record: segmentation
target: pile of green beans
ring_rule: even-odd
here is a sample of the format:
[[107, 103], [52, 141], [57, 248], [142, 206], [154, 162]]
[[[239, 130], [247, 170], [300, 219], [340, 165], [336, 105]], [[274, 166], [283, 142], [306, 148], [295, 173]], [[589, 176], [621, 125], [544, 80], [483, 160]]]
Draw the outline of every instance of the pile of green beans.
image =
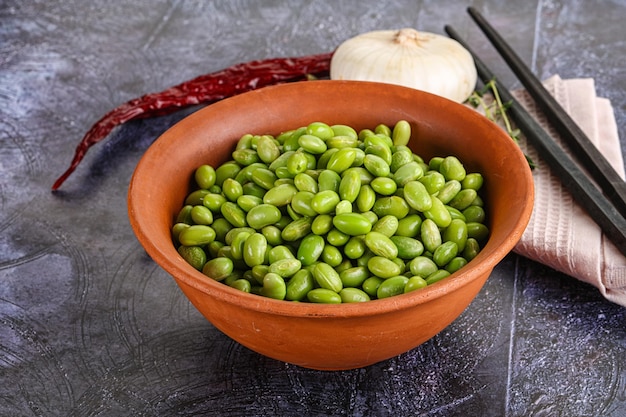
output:
[[456, 156], [434, 157], [427, 162], [408, 147], [412, 129], [407, 121], [400, 120], [391, 128], [384, 124], [358, 132], [348, 125], [333, 125], [317, 122], [275, 136], [247, 134], [240, 138], [230, 160], [218, 167], [203, 165], [195, 170], [196, 189], [188, 195], [172, 229], [178, 252], [189, 264], [209, 277], [243, 291], [277, 299], [318, 303], [350, 303], [384, 298], [417, 290], [447, 277], [464, 266], [476, 256], [489, 235], [482, 198], [478, 195], [484, 181], [481, 173], [468, 173]]

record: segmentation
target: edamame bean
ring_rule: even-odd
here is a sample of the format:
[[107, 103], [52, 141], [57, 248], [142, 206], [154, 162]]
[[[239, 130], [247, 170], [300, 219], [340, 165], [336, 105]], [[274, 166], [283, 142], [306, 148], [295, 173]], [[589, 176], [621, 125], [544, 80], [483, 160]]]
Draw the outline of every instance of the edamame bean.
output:
[[281, 184], [281, 185], [274, 187], [267, 191], [263, 197], [263, 202], [266, 204], [273, 205], [279, 207], [285, 206], [290, 203], [292, 198], [298, 191], [294, 185], [290, 184]]
[[390, 171], [394, 173], [396, 172], [398, 168], [406, 164], [414, 161], [412, 152], [408, 149], [404, 149], [402, 150], [396, 150], [392, 155], [392, 160], [390, 166]]
[[327, 214], [332, 213], [335, 209], [336, 205], [340, 202], [341, 199], [338, 193], [332, 190], [323, 190], [315, 194], [311, 200], [311, 207], [316, 213], [321, 214]]
[[412, 214], [398, 220], [398, 227], [395, 234], [400, 236], [415, 237], [419, 235], [421, 228], [422, 218], [416, 214]]
[[186, 246], [202, 246], [206, 245], [210, 243], [215, 239], [216, 235], [214, 229], [209, 226], [205, 225], [191, 225], [191, 226], [184, 228], [179, 232], [178, 239], [181, 245]]
[[220, 211], [223, 217], [231, 224], [235, 227], [243, 227], [247, 225], [246, 220], [246, 213], [233, 202], [228, 201], [221, 205]]
[[392, 138], [394, 146], [403, 145], [408, 145], [411, 135], [411, 125], [405, 120], [399, 120], [395, 125], [392, 132]]
[[217, 281], [223, 281], [226, 277], [232, 273], [234, 269], [234, 265], [232, 260], [226, 257], [219, 257], [207, 261], [203, 267], [202, 272], [205, 275]]
[[358, 138], [347, 135], [337, 135], [325, 141], [329, 149], [334, 148], [355, 148], [358, 144]]
[[423, 176], [423, 170], [419, 163], [413, 161], [398, 168], [393, 175], [393, 179], [397, 182], [398, 187], [403, 187], [407, 183], [411, 181], [417, 180]]
[[409, 279], [404, 276], [395, 276], [387, 279], [383, 281], [380, 285], [377, 290], [377, 298], [382, 299], [397, 295], [404, 293], [405, 287]]
[[303, 172], [298, 174], [294, 177], [293, 182], [294, 186], [300, 191], [306, 191], [310, 192], [314, 194], [318, 192], [318, 185], [316, 180], [310, 175]]
[[450, 262], [453, 258], [457, 256], [458, 252], [458, 246], [455, 242], [451, 241], [447, 241], [438, 246], [433, 253], [433, 260], [439, 267], [443, 267]]
[[305, 269], [301, 269], [292, 276], [286, 285], [286, 294], [285, 299], [292, 301], [300, 301], [305, 299], [310, 291], [314, 289], [314, 280], [312, 275], [309, 271]]
[[312, 154], [323, 154], [327, 150], [327, 146], [324, 141], [320, 138], [316, 136], [310, 134], [306, 134], [298, 137], [298, 144], [303, 150]]
[[293, 197], [290, 206], [295, 212], [303, 216], [308, 216], [312, 217], [317, 216], [318, 213], [313, 209], [312, 204], [312, 200], [315, 194], [308, 191], [298, 191]]
[[261, 136], [257, 142], [257, 148], [256, 150], [259, 157], [264, 163], [269, 164], [279, 157], [281, 152], [276, 141], [272, 137], [266, 136]]
[[322, 262], [316, 264], [312, 271], [312, 273], [316, 283], [322, 288], [325, 288], [333, 291], [337, 293], [344, 287], [338, 273], [334, 269], [334, 268], [327, 264]]
[[323, 252], [325, 246], [325, 242], [323, 237], [312, 233], [304, 237], [300, 243], [297, 253], [297, 258], [302, 264], [306, 266], [311, 265], [318, 261]]
[[197, 246], [181, 246], [178, 248], [178, 252], [184, 260], [197, 270], [201, 271], [203, 267], [207, 260], [207, 256], [205, 251], [201, 247]]
[[194, 191], [188, 195], [185, 201], [185, 205], [196, 206], [194, 205], [199, 205], [203, 204], [203, 200], [205, 196], [211, 193], [209, 190], [201, 189]]
[[261, 294], [267, 297], [280, 300], [284, 299], [286, 295], [286, 284], [284, 279], [279, 275], [275, 273], [267, 273], [263, 279], [263, 286], [261, 289]]
[[331, 128], [333, 131], [334, 136], [347, 136], [356, 139], [358, 139], [358, 134], [355, 129], [348, 125], [336, 124], [337, 125], [332, 125]]
[[434, 252], [437, 247], [442, 244], [442, 239], [441, 234], [437, 225], [433, 220], [427, 218], [423, 221], [421, 226], [420, 233], [421, 239], [426, 250], [430, 252]]
[[398, 190], [396, 182], [392, 179], [388, 177], [375, 177], [370, 183], [371, 188], [377, 193], [385, 196], [389, 196], [394, 194]]
[[366, 154], [363, 161], [364, 166], [370, 173], [376, 177], [387, 177], [390, 173], [390, 167], [388, 163], [384, 159], [379, 156], [372, 154]]
[[331, 156], [329, 160], [326, 168], [336, 172], [341, 173], [351, 167], [356, 157], [356, 152], [354, 148], [341, 148]]
[[190, 212], [190, 216], [192, 220], [195, 224], [205, 225], [209, 225], [213, 223], [213, 215], [210, 209], [202, 205], [196, 205], [198, 206], [193, 206]]
[[371, 231], [365, 235], [364, 240], [366, 247], [376, 255], [384, 257], [390, 259], [395, 259], [398, 255], [398, 249], [392, 240], [384, 234], [379, 232]]
[[279, 260], [284, 259], [295, 259], [295, 256], [292, 251], [288, 246], [282, 245], [277, 246], [273, 247], [269, 250], [268, 258], [268, 262], [271, 264]]
[[460, 182], [456, 180], [449, 180], [445, 184], [439, 191], [436, 195], [442, 203], [447, 204], [455, 197], [462, 188], [462, 186]]
[[463, 189], [458, 192], [455, 197], [450, 200], [449, 205], [454, 208], [458, 210], [463, 210], [469, 207], [477, 196], [476, 190], [470, 188], [466, 189]]
[[470, 222], [483, 223], [486, 217], [484, 209], [480, 206], [472, 205], [466, 208], [462, 212], [466, 220], [466, 222]]
[[373, 277], [369, 277], [363, 282], [362, 287], [363, 291], [371, 297], [376, 298], [378, 289], [384, 280], [384, 279], [374, 276]]
[[444, 158], [439, 167], [439, 170], [444, 177], [448, 180], [452, 180], [463, 181], [466, 175], [466, 171], [463, 165], [457, 157], [453, 156], [448, 156]]
[[325, 235], [331, 230], [333, 226], [332, 221], [332, 216], [328, 214], [321, 214], [316, 216], [313, 221], [311, 227], [311, 232], [317, 235]]
[[467, 225], [463, 220], [457, 219], [453, 219], [448, 227], [443, 231], [442, 238], [443, 242], [450, 241], [457, 243], [458, 251], [461, 252], [464, 250], [468, 236], [468, 232]]
[[307, 300], [313, 303], [328, 304], [340, 304], [342, 301], [341, 297], [338, 293], [326, 288], [315, 288], [307, 293]]
[[474, 238], [479, 242], [485, 242], [489, 235], [489, 230], [486, 225], [482, 223], [472, 222], [468, 222], [467, 225], [468, 237]]
[[409, 269], [412, 275], [417, 276], [424, 278], [424, 279], [438, 270], [437, 264], [431, 259], [424, 256], [418, 256], [412, 260], [409, 264]]
[[374, 275], [380, 278], [386, 279], [394, 276], [399, 275], [403, 272], [400, 266], [392, 260], [385, 257], [379, 256], [374, 256], [369, 259], [367, 264], [368, 270]]
[[331, 139], [334, 135], [334, 131], [330, 126], [325, 123], [321, 122], [311, 122], [306, 128], [306, 133], [310, 135], [314, 135], [324, 140]]
[[338, 230], [348, 235], [352, 236], [363, 235], [371, 231], [372, 225], [365, 216], [359, 213], [342, 213], [333, 217], [333, 225]]
[[292, 242], [300, 239], [307, 235], [311, 230], [311, 226], [313, 219], [310, 217], [302, 217], [288, 224], [282, 231], [281, 236], [285, 241]]
[[197, 168], [194, 174], [194, 178], [198, 186], [202, 189], [208, 189], [214, 185], [216, 180], [216, 175], [215, 171], [213, 167], [205, 164]]
[[269, 204], [263, 203], [251, 208], [246, 215], [246, 221], [249, 226], [257, 230], [260, 230], [266, 226], [276, 224], [281, 219], [282, 215], [281, 211], [276, 206]]
[[370, 301], [370, 297], [364, 291], [357, 288], [343, 288], [339, 293], [342, 303], [354, 303]]
[[[239, 207], [246, 212], [248, 212], [254, 207], [262, 204], [262, 198], [252, 195], [243, 194], [238, 198], [236, 202]], [[206, 201], [206, 196], [205, 199]]]
[[333, 246], [329, 245], [324, 245], [324, 248], [322, 252], [321, 259], [324, 262], [332, 266], [332, 267], [336, 267], [342, 264], [343, 260], [343, 256], [341, 251], [337, 248]]
[[425, 186], [421, 182], [417, 181], [411, 181], [406, 183], [404, 187], [404, 198], [410, 207], [418, 211], [423, 212], [432, 208], [432, 199]]
[[370, 210], [373, 206], [376, 200], [376, 193], [370, 185], [362, 185], [356, 200], [357, 209], [361, 212], [366, 212]]
[[318, 179], [318, 187], [320, 192], [329, 190], [337, 193], [339, 192], [339, 187], [341, 180], [341, 178], [339, 174], [331, 170], [324, 170], [319, 173]]
[[442, 280], [442, 279], [446, 278], [450, 276], [450, 272], [449, 272], [444, 269], [439, 269], [425, 279], [428, 285], [430, 285]]
[[360, 176], [358, 172], [353, 170], [347, 170], [344, 174], [340, 182], [339, 187], [339, 195], [342, 200], [347, 200], [351, 202], [355, 201], [360, 191], [361, 185], [362, 185]]
[[407, 203], [403, 198], [396, 196], [380, 197], [375, 203], [372, 210], [379, 218], [388, 215], [392, 215], [399, 219], [406, 217], [409, 212], [409, 207]]
[[439, 192], [446, 185], [446, 181], [443, 175], [437, 171], [428, 171], [425, 175], [417, 180], [422, 183], [426, 188], [429, 194], [433, 195]]
[[391, 236], [390, 239], [395, 245], [397, 249], [397, 256], [402, 259], [409, 260], [414, 258], [420, 255], [424, 252], [424, 246], [422, 242], [416, 239], [410, 237], [402, 236]]
[[399, 220], [395, 216], [391, 215], [385, 215], [374, 223], [372, 230], [373, 231], [381, 233], [387, 237], [393, 236], [397, 231], [399, 227]]
[[484, 182], [483, 176], [479, 173], [468, 173], [462, 181], [462, 185], [464, 189], [473, 189], [477, 191], [480, 190]]
[[427, 285], [427, 281], [426, 283], [425, 279], [420, 276], [413, 276], [409, 278], [406, 284], [404, 289], [404, 293], [406, 293], [420, 289], [425, 288]]
[[288, 258], [284, 258], [270, 263], [268, 270], [268, 273], [274, 273], [284, 278], [289, 278], [292, 276], [302, 268], [302, 264], [299, 259]]
[[268, 245], [275, 246], [283, 244], [283, 241], [281, 235], [281, 230], [277, 227], [273, 225], [269, 225], [262, 228], [261, 232], [266, 238]]
[[344, 287], [357, 287], [361, 286], [366, 279], [370, 276], [369, 271], [366, 267], [362, 266], [354, 266], [356, 267], [351, 267], [344, 270], [339, 273], [340, 278]]
[[348, 259], [358, 259], [363, 256], [367, 248], [361, 236], [352, 236], [345, 245], [343, 249], [344, 253]]
[[263, 168], [256, 168], [250, 175], [250, 180], [262, 188], [268, 190], [273, 187], [275, 182], [278, 178], [274, 172], [269, 169]]
[[246, 238], [243, 248], [243, 258], [245, 262], [249, 267], [253, 267], [264, 263], [267, 249], [267, 241], [264, 235], [260, 233], [254, 233]]
[[431, 198], [432, 205], [430, 209], [424, 211], [423, 213], [426, 218], [434, 221], [437, 226], [443, 228], [448, 227], [452, 219], [451, 214], [443, 203], [437, 196]]

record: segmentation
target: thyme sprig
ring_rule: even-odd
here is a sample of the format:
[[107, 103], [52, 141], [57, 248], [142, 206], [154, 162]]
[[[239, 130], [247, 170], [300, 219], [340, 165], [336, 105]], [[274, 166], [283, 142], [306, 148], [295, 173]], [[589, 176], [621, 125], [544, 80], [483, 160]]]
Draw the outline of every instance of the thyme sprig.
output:
[[[519, 145], [519, 138], [522, 131], [513, 128], [507, 113], [513, 103], [511, 101], [503, 102], [498, 91], [495, 78], [489, 81], [480, 89], [473, 92], [468, 101], [473, 107], [482, 107], [486, 117], [495, 122], [501, 120], [508, 135]], [[484, 99], [484, 95], [490, 91], [494, 99], [492, 103], [487, 103]], [[526, 159], [531, 169], [535, 169], [536, 165], [530, 157], [525, 154]]]

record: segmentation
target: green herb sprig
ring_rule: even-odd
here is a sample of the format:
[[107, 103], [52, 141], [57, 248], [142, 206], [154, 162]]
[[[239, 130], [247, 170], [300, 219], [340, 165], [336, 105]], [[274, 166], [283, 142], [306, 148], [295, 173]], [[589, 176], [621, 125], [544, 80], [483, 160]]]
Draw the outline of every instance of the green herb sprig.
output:
[[[495, 122], [501, 120], [508, 135], [519, 145], [519, 137], [522, 132], [518, 129], [514, 129], [507, 114], [508, 108], [509, 110], [513, 102], [503, 102], [498, 91], [498, 90], [495, 78], [489, 81], [480, 89], [474, 91], [467, 101], [473, 106], [476, 107], [482, 106], [483, 109], [487, 118]], [[494, 101], [488, 105], [484, 99], [484, 95], [489, 92], [493, 95]], [[531, 169], [535, 169], [536, 165], [532, 159], [525, 153], [525, 157]]]

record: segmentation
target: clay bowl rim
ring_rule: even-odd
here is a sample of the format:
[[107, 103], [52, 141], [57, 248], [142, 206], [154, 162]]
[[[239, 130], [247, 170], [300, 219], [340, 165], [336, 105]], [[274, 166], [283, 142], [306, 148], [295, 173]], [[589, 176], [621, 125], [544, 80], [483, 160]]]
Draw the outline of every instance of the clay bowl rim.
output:
[[[532, 175], [529, 168], [524, 178], [518, 178], [528, 190], [528, 198], [520, 216], [505, 239], [494, 247], [491, 237], [478, 255], [461, 270], [452, 274], [447, 278], [420, 290], [384, 299], [373, 300], [363, 303], [332, 305], [294, 302], [274, 299], [243, 292], [209, 278], [186, 263], [178, 254], [174, 245], [156, 245], [147, 232], [146, 217], [138, 215], [140, 207], [145, 204], [138, 196], [142, 181], [148, 181], [145, 170], [148, 160], [154, 155], [156, 147], [167, 147], [177, 140], [177, 133], [182, 126], [195, 124], [209, 112], [219, 112], [230, 105], [248, 100], [253, 102], [255, 97], [271, 95], [277, 90], [284, 89], [313, 88], [315, 84], [330, 83], [359, 86], [378, 85], [382, 83], [358, 81], [319, 80], [298, 82], [267, 87], [228, 98], [199, 110], [186, 117], [164, 132], [147, 150], [138, 163], [132, 176], [128, 190], [128, 208], [129, 220], [137, 238], [151, 258], [176, 280], [205, 294], [209, 297], [215, 297], [226, 303], [261, 312], [297, 318], [346, 318], [363, 317], [412, 308], [457, 290], [486, 274], [490, 275], [494, 268], [514, 247], [528, 223], [532, 212], [534, 195]], [[444, 100], [459, 112], [483, 128], [500, 130], [492, 134], [502, 137], [502, 146], [506, 146], [513, 153], [520, 164], [527, 164], [525, 157], [515, 142], [508, 137], [505, 132], [481, 114], [460, 104], [432, 94], [399, 86], [384, 84], [384, 89], [411, 90], [410, 94], [423, 95], [430, 100]]]

